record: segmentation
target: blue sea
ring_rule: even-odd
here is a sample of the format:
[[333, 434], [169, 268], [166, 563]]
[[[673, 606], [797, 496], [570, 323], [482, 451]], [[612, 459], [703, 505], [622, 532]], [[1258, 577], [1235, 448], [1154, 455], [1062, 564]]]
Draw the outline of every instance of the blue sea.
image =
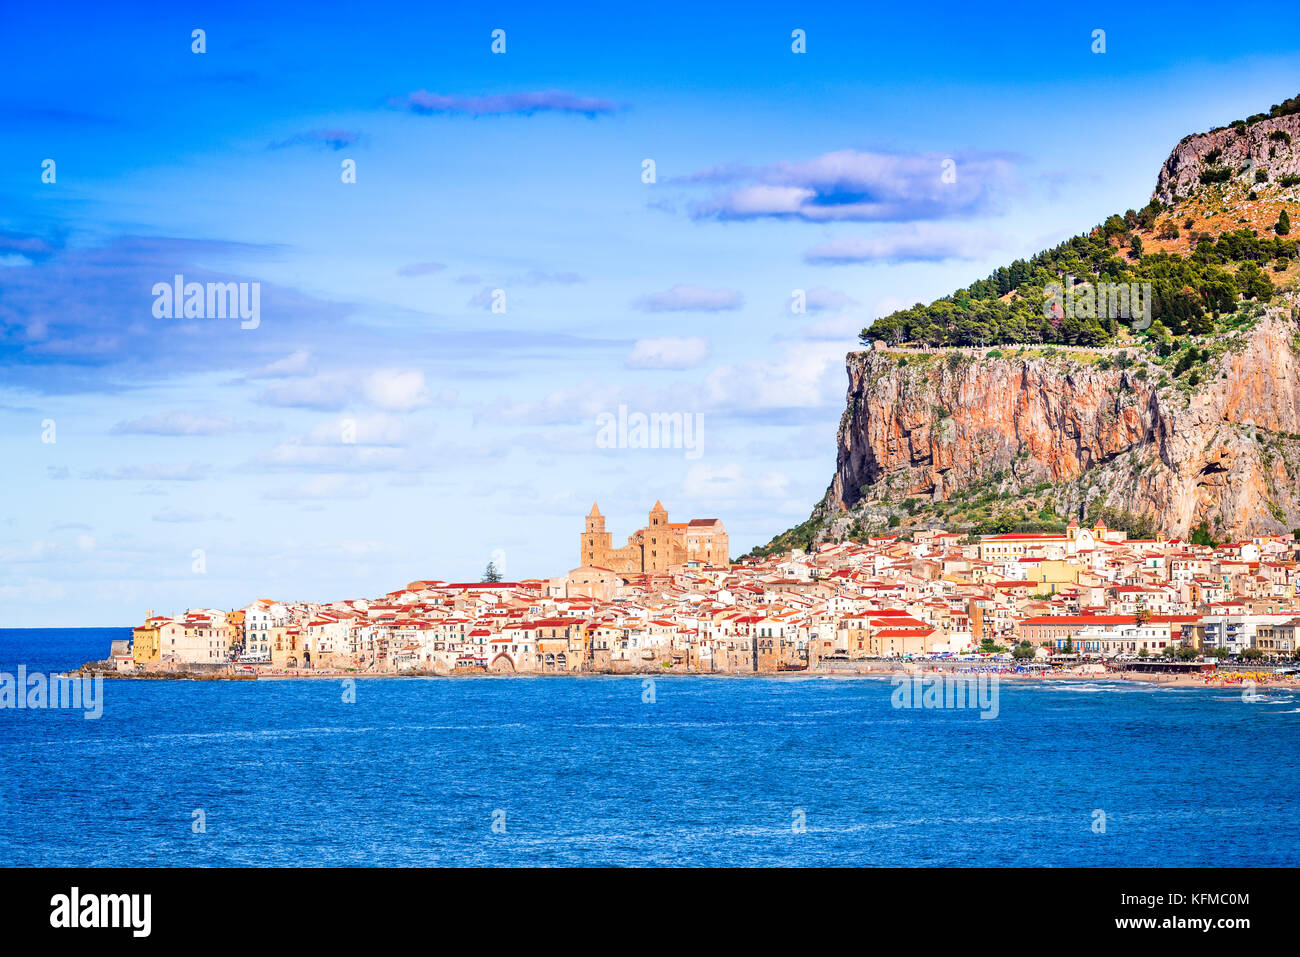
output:
[[[358, 679], [355, 703], [345, 703], [343, 682], [317, 679], [248, 682], [106, 681], [102, 719], [56, 710], [0, 710], [0, 866], [658, 865], [1295, 866], [1300, 863], [1300, 821], [1292, 799], [1300, 789], [1300, 696], [1274, 690], [1256, 704], [1221, 689], [1151, 690], [1115, 682], [1000, 686], [998, 716], [988, 721], [973, 710], [895, 710], [889, 681], [863, 679], [664, 676], [655, 680], [652, 697], [640, 677], [420, 679]], [[128, 629], [0, 630], [0, 671], [59, 671], [102, 656]]]

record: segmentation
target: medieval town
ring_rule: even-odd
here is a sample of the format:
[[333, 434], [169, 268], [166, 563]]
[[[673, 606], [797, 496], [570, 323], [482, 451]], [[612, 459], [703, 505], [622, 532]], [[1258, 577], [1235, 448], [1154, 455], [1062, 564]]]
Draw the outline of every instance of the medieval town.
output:
[[499, 581], [492, 566], [480, 582], [415, 581], [382, 596], [322, 603], [259, 599], [235, 611], [195, 608], [175, 617], [149, 612], [130, 642], [115, 642], [111, 664], [117, 673], [243, 675], [554, 673], [761, 673], [859, 669], [880, 661], [1004, 659], [1018, 670], [1066, 667], [1188, 674], [1216, 668], [1221, 662], [1289, 661], [1295, 658], [1300, 599], [1296, 541], [1286, 536], [1260, 537], [1213, 547], [1165, 537], [1138, 541], [1100, 524], [1088, 529], [1072, 521], [1063, 534], [1017, 533], [970, 537], [940, 530], [832, 544], [732, 563], [725, 525], [715, 518], [674, 523], [657, 502], [644, 525], [617, 549], [595, 504], [579, 537], [579, 566], [560, 578]]

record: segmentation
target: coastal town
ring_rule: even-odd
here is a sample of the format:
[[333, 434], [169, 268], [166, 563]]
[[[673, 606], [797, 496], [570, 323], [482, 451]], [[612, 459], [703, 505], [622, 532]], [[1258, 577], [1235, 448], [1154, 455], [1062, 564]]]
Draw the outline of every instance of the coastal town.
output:
[[261, 598], [235, 610], [194, 608], [174, 617], [149, 611], [129, 642], [115, 642], [110, 667], [120, 674], [302, 675], [323, 674], [765, 673], [849, 669], [881, 660], [1000, 658], [1039, 668], [1070, 662], [1099, 669], [1120, 660], [1149, 670], [1213, 668], [1221, 659], [1274, 664], [1295, 659], [1300, 618], [1300, 543], [1284, 535], [1209, 546], [1172, 538], [1132, 539], [1099, 523], [1088, 529], [1072, 521], [1062, 534], [1012, 533], [973, 537], [936, 529], [816, 547], [732, 563], [725, 526], [715, 518], [673, 524], [658, 502], [644, 525], [616, 549], [595, 504], [579, 537], [579, 566], [559, 578], [500, 581], [490, 565], [483, 582], [416, 581], [381, 596], [320, 603]]

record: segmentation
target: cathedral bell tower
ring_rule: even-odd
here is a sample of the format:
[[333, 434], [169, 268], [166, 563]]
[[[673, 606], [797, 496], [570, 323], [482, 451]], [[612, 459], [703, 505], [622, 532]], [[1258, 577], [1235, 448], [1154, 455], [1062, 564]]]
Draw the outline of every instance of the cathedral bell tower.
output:
[[611, 546], [611, 536], [605, 529], [605, 519], [594, 502], [593, 506], [585, 521], [585, 528], [580, 537], [580, 545], [579, 566], [602, 565], [607, 559]]
[[657, 572], [666, 569], [669, 565], [671, 553], [670, 532], [668, 525], [668, 514], [661, 502], [657, 500], [648, 517], [649, 521], [642, 544], [642, 569], [647, 572]]

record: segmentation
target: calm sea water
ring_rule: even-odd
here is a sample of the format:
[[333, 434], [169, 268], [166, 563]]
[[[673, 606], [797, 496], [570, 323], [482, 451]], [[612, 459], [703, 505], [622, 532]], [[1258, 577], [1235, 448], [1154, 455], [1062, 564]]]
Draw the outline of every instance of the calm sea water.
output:
[[[1299, 787], [1300, 696], [1275, 692], [1258, 705], [1223, 690], [1149, 690], [1104, 682], [1089, 685], [1001, 686], [998, 718], [982, 721], [974, 711], [893, 709], [889, 682], [862, 679], [665, 677], [656, 682], [654, 703], [644, 703], [641, 678], [362, 679], [350, 704], [337, 681], [187, 682], [106, 681], [104, 717], [90, 722], [76, 712], [0, 710], [0, 865], [388, 865], [1288, 865], [1300, 865], [1300, 822], [1292, 800]], [[101, 657], [123, 628], [0, 632], [0, 670], [56, 670]], [[191, 832], [196, 809], [204, 813], [207, 833]], [[1106, 834], [1092, 832], [1097, 810], [1106, 813]], [[807, 830], [793, 830], [800, 811]]]

